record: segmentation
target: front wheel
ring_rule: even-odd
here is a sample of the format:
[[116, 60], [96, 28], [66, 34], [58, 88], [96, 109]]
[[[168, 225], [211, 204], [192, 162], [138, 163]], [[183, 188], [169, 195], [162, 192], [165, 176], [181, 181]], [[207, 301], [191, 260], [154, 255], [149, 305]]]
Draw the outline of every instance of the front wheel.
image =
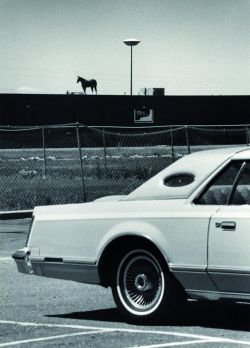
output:
[[112, 289], [115, 302], [122, 313], [129, 321], [146, 321], [154, 319], [158, 319], [163, 315], [166, 317], [172, 316], [177, 301], [177, 289], [174, 285], [173, 280], [167, 272], [161, 261], [151, 252], [147, 250], [138, 250], [140, 249], [127, 252], [120, 260], [118, 263], [114, 277]]

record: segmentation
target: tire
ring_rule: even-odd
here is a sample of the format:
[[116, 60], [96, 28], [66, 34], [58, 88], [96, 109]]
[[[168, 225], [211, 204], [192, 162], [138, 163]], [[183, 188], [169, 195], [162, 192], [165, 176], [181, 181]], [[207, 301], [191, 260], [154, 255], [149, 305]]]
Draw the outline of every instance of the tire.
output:
[[149, 250], [136, 249], [126, 252], [120, 259], [117, 264], [116, 271], [114, 275], [112, 289], [114, 299], [118, 308], [126, 320], [134, 322], [150, 322], [163, 318], [173, 318], [175, 314], [178, 303], [178, 296], [179, 290], [174, 281], [165, 264]]

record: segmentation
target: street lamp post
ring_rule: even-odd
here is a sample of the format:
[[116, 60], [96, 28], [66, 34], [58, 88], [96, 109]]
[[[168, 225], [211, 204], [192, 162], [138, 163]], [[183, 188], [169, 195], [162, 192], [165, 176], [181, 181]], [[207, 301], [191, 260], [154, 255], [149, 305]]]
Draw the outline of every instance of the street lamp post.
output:
[[131, 50], [131, 58], [130, 75], [130, 95], [134, 94], [132, 92], [132, 68], [133, 70], [132, 65], [133, 62], [132, 57], [132, 50], [133, 46], [136, 46], [139, 42], [140, 44], [140, 41], [136, 39], [134, 39], [130, 38], [132, 39], [127, 39], [123, 41], [126, 45], [130, 46]]

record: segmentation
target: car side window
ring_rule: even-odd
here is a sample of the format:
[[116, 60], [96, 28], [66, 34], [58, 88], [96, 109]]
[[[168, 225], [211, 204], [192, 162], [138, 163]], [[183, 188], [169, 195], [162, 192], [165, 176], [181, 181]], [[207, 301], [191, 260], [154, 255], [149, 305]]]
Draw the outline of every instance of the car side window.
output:
[[235, 205], [250, 204], [250, 164], [248, 161], [245, 166], [240, 177], [232, 197], [230, 204]]
[[207, 205], [223, 205], [227, 204], [227, 203], [235, 181], [243, 162], [241, 161], [233, 161], [227, 165], [212, 181], [206, 188], [202, 193], [194, 202], [194, 204]]

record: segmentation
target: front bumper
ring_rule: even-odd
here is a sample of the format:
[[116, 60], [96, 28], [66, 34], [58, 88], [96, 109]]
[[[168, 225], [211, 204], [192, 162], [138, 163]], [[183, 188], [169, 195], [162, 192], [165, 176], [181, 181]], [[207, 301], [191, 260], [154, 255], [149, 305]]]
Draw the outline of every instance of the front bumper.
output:
[[17, 266], [18, 272], [28, 274], [32, 274], [34, 273], [30, 262], [29, 260], [29, 256], [30, 252], [29, 253], [28, 248], [23, 248], [25, 249], [20, 249], [13, 254], [12, 257], [15, 261]]

